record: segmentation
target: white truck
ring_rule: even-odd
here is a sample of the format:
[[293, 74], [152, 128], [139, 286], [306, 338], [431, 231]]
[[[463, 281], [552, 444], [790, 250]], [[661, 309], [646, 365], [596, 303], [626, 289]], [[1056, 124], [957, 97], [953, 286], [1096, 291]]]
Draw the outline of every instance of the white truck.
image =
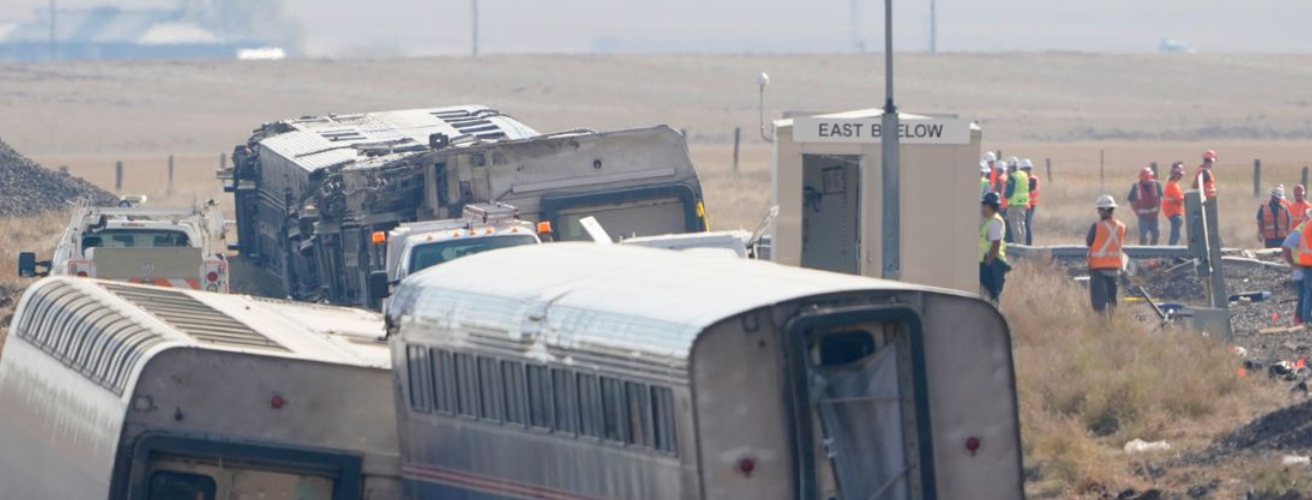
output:
[[[385, 233], [378, 231], [371, 238], [377, 252], [384, 257], [385, 269], [372, 272], [369, 277], [370, 297], [384, 298], [390, 295], [390, 287], [418, 271], [462, 257], [490, 250], [515, 246], [540, 244], [544, 238], [550, 239], [551, 225], [545, 221], [535, 224], [522, 220], [516, 207], [502, 203], [465, 205], [461, 218], [409, 223], [403, 224]], [[376, 308], [381, 304], [368, 304]]]
[[76, 210], [64, 232], [60, 237], [51, 260], [38, 261], [34, 252], [19, 253], [19, 276], [69, 275], [168, 287], [224, 292], [229, 291], [229, 267], [225, 253], [226, 248], [223, 213], [213, 201], [190, 208], [143, 208], [144, 197], [129, 197], [120, 202], [119, 207], [83, 207]]

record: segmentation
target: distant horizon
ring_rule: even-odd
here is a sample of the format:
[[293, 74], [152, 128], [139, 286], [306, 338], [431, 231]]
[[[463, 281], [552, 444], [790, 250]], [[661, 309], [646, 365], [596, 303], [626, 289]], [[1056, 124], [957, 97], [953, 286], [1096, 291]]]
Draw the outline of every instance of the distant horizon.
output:
[[[563, 0], [547, 3], [506, 0], [479, 0], [481, 54], [711, 53], [716, 54], [853, 53], [854, 40], [877, 54], [882, 47], [882, 1], [858, 0], [854, 26], [851, 0], [666, 0], [659, 2], [616, 2], [609, 0]], [[1312, 54], [1312, 31], [1304, 23], [1312, 17], [1312, 2], [1200, 0], [1105, 0], [1087, 3], [1052, 2], [1048, 0], [999, 0], [987, 3], [962, 0], [938, 0], [938, 47], [940, 53], [1083, 53], [1136, 54], [1157, 52], [1161, 39], [1178, 40], [1204, 54]], [[319, 57], [403, 57], [468, 54], [471, 48], [470, 1], [374, 0], [366, 6], [345, 0], [281, 0], [284, 13], [303, 34], [304, 55]], [[929, 0], [898, 0], [895, 4], [895, 53], [926, 53], [929, 46]], [[34, 13], [48, 7], [47, 0], [9, 0], [0, 5], [0, 22], [19, 23], [34, 20]], [[58, 0], [60, 9], [112, 5], [124, 8], [171, 8], [178, 0]]]

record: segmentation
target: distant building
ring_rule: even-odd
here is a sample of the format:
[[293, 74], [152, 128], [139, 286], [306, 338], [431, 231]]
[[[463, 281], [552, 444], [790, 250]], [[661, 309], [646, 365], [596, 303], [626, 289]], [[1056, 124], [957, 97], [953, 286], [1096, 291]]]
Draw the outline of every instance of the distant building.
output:
[[236, 40], [228, 39], [198, 25], [183, 21], [182, 12], [173, 10], [133, 10], [105, 6], [87, 9], [60, 9], [56, 11], [54, 38], [52, 43], [51, 12], [38, 9], [36, 19], [22, 24], [0, 24], [0, 62], [87, 59], [185, 59], [212, 58], [235, 59], [242, 50], [267, 48], [271, 44], [263, 40]]

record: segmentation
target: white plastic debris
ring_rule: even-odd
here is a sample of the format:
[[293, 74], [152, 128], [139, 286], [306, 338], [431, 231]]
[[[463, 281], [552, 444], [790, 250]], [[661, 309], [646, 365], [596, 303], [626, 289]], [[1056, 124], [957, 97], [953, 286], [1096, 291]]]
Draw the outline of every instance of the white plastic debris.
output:
[[1312, 465], [1312, 457], [1292, 455], [1286, 455], [1282, 457], [1282, 465], [1287, 467], [1292, 466], [1305, 466]]
[[1124, 449], [1125, 453], [1138, 453], [1162, 451], [1168, 451], [1172, 447], [1165, 441], [1148, 442], [1137, 438], [1125, 444]]
[[1248, 351], [1244, 347], [1238, 346], [1234, 346], [1233, 351], [1236, 356], [1243, 358], [1247, 358]]

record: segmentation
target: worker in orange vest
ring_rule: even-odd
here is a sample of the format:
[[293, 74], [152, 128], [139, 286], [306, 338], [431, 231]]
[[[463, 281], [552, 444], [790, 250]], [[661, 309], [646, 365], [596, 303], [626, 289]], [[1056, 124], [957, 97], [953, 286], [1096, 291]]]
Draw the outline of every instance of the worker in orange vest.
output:
[[[1306, 223], [1297, 227], [1289, 233], [1282, 245], [1282, 253], [1286, 261], [1293, 269], [1294, 281], [1298, 293], [1297, 308], [1295, 316], [1295, 324], [1300, 324], [1312, 318], [1312, 230]], [[1305, 219], [1310, 214], [1305, 214]]]
[[1032, 223], [1035, 210], [1037, 206], [1039, 191], [1039, 179], [1033, 172], [1033, 165], [1030, 159], [1026, 158], [1021, 161], [1021, 169], [1028, 174], [1029, 184], [1029, 202], [1025, 218], [1025, 226], [1024, 230], [1025, 244], [1032, 247], [1033, 242]]
[[1312, 210], [1312, 203], [1306, 199], [1306, 193], [1305, 188], [1302, 184], [1294, 186], [1293, 190], [1294, 200], [1286, 203], [1293, 219], [1291, 226], [1295, 228], [1301, 225], [1308, 219], [1307, 214], [1308, 210]]
[[1161, 200], [1163, 196], [1163, 189], [1160, 183], [1155, 179], [1153, 169], [1145, 167], [1139, 172], [1139, 181], [1132, 186], [1127, 196], [1137, 217], [1138, 237], [1138, 245], [1149, 245], [1156, 246], [1160, 237], [1159, 222], [1159, 217], [1161, 210]]
[[1213, 199], [1217, 195], [1215, 174], [1212, 168], [1217, 160], [1217, 153], [1211, 149], [1203, 153], [1202, 162], [1192, 182], [1193, 189], [1199, 189], [1199, 178], [1201, 177], [1203, 183], [1202, 188], [1205, 195], [1206, 199]]
[[1257, 214], [1258, 240], [1264, 244], [1266, 248], [1280, 248], [1292, 228], [1293, 218], [1287, 205], [1283, 186], [1277, 184], [1270, 192], [1270, 199], [1260, 206]]
[[1100, 313], [1114, 311], [1117, 301], [1117, 290], [1118, 282], [1126, 261], [1123, 251], [1123, 244], [1126, 234], [1126, 225], [1114, 218], [1114, 211], [1117, 205], [1112, 196], [1104, 194], [1097, 199], [1095, 205], [1101, 219], [1091, 226], [1086, 238], [1090, 293], [1093, 310]]
[[1165, 186], [1162, 201], [1162, 215], [1168, 219], [1170, 226], [1168, 245], [1174, 246], [1179, 243], [1184, 211], [1184, 194], [1179, 182], [1185, 173], [1185, 168], [1183, 162], [1176, 162], [1172, 166], [1167, 184]]

